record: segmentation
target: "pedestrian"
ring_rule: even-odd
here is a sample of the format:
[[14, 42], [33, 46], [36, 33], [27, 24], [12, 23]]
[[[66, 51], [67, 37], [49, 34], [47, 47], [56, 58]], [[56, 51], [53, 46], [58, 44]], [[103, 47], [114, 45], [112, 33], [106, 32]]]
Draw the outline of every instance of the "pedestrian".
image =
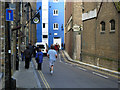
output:
[[37, 44], [36, 50], [36, 54], [39, 50], [39, 46]]
[[60, 46], [59, 43], [57, 46], [58, 50], [59, 53]]
[[33, 57], [37, 56], [36, 55], [36, 49], [35, 45], [31, 46], [33, 47]]
[[30, 42], [29, 45], [29, 49], [31, 54], [30, 57], [30, 62], [32, 60], [33, 48]]
[[24, 61], [24, 56], [25, 46], [23, 41], [21, 45], [20, 45], [21, 57], [22, 61]]
[[42, 66], [43, 58], [43, 51], [42, 53], [40, 47], [36, 55], [36, 58], [35, 58], [37, 62], [38, 66], [38, 70], [42, 70]]
[[54, 49], [54, 46], [52, 45], [50, 50], [48, 51], [47, 55], [49, 59], [50, 71], [51, 75], [53, 73], [53, 69], [54, 63], [55, 62], [57, 57], [57, 53]]
[[57, 53], [58, 51], [58, 47], [57, 42], [54, 47], [54, 48], [56, 51]]
[[64, 50], [64, 44], [62, 42], [61, 47], [62, 45], [62, 50]]
[[25, 69], [29, 69], [30, 58], [31, 52], [29, 48], [29, 46], [27, 46], [25, 52], [24, 50], [25, 58]]

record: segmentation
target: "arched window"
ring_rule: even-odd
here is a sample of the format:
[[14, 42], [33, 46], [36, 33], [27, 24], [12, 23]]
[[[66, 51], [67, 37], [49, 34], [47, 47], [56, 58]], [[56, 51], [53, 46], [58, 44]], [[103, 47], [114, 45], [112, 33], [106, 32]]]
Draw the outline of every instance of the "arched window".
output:
[[103, 21], [101, 21], [100, 26], [101, 32], [104, 32], [105, 30], [105, 22]]
[[115, 20], [111, 19], [113, 20], [110, 20], [110, 31], [115, 31]]

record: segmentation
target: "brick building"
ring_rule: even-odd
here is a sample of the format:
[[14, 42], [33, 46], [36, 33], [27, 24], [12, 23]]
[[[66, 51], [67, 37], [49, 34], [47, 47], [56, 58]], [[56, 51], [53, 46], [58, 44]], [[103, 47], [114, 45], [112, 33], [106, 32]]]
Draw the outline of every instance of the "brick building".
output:
[[[0, 1], [0, 12], [1, 10], [0, 17], [0, 21], [1, 19], [0, 24], [0, 89], [2, 88], [6, 88], [6, 89], [10, 87], [9, 81], [11, 77], [14, 73], [14, 71], [16, 71], [17, 67], [16, 69], [16, 64], [18, 60], [17, 57], [17, 55], [18, 53], [20, 57], [20, 50], [19, 48], [22, 41], [23, 42], [28, 43], [29, 37], [28, 39], [29, 35], [30, 34], [27, 34], [30, 28], [31, 28], [32, 32], [32, 35], [30, 39], [33, 42], [31, 43], [35, 43], [35, 38], [36, 40], [35, 36], [36, 34], [35, 32], [36, 28], [35, 30], [36, 25], [35, 24], [30, 27], [31, 26], [31, 22], [30, 25], [26, 24], [27, 22], [31, 17], [29, 17], [27, 18], [28, 15], [30, 15], [29, 10], [26, 12], [24, 12], [25, 6], [26, 3], [24, 2], [6, 2]], [[14, 20], [12, 21], [6, 21], [6, 9], [11, 9], [13, 10], [13, 14]], [[36, 6], [35, 4], [37, 3], [32, 3], [33, 5], [33, 10], [35, 10], [36, 10]], [[8, 49], [9, 44], [10, 46], [11, 52], [8, 54], [9, 47]], [[8, 38], [8, 30], [10, 31], [10, 38]], [[14, 29], [19, 26], [20, 26], [21, 24], [21, 29]], [[15, 7], [13, 8], [11, 8], [11, 5]], [[10, 43], [8, 43], [8, 39], [10, 40]], [[33, 13], [34, 15], [35, 11]], [[22, 60], [20, 58], [18, 59]], [[29, 6], [28, 9], [30, 8]], [[11, 69], [10, 67], [11, 65]]]
[[[0, 89], [2, 89], [3, 86], [4, 84], [2, 82], [4, 82], [4, 79], [5, 77], [2, 78], [2, 75], [5, 74], [5, 63], [4, 63], [5, 62], [5, 22], [4, 22], [4, 18], [6, 17], [4, 16], [5, 3], [0, 1], [0, 11], [1, 13], [0, 13]], [[2, 79], [1, 78], [2, 78]]]
[[70, 55], [71, 58], [80, 60], [81, 48], [81, 39], [80, 28], [82, 25], [82, 2], [71, 2], [67, 1], [69, 2], [66, 1], [65, 6], [65, 48], [66, 52]]
[[109, 2], [103, 2], [99, 3], [95, 2], [88, 2], [90, 3], [85, 2], [83, 3], [84, 9], [84, 11], [82, 19], [83, 21], [83, 30], [82, 35], [83, 37], [82, 42], [82, 61], [88, 63], [103, 67], [110, 69], [117, 70], [118, 70], [118, 62], [120, 54], [119, 48], [120, 48], [119, 40], [120, 38], [120, 30], [119, 32], [120, 26], [120, 12], [119, 3]]

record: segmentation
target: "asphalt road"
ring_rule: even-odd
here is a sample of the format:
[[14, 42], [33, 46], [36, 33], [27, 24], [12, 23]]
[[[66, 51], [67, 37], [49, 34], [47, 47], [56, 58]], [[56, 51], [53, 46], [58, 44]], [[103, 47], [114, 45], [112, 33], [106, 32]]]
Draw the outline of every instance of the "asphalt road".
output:
[[42, 68], [42, 71], [38, 71], [38, 73], [41, 83], [42, 88], [96, 88], [98, 90], [97, 88], [107, 88], [105, 90], [108, 88], [109, 88], [108, 90], [109, 90], [113, 90], [111, 89], [116, 90], [112, 88], [118, 88], [118, 79], [110, 76], [108, 75], [102, 74], [93, 70], [89, 70], [88, 68], [84, 68], [77, 65], [72, 64], [67, 62], [65, 62], [65, 60], [62, 56], [61, 54], [60, 54], [55, 63], [54, 67], [54, 71], [53, 75], [51, 75], [49, 69], [49, 65], [48, 58], [46, 57], [44, 57]]

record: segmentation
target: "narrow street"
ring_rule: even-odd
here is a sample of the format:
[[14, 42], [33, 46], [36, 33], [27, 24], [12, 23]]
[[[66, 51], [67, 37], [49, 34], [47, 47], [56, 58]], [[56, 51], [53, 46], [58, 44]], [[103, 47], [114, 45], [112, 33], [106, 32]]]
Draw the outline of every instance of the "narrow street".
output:
[[[43, 66], [42, 73], [41, 71], [37, 71], [37, 73], [41, 82], [42, 89], [43, 88], [102, 88], [100, 89], [105, 88], [109, 88], [109, 90], [111, 90], [113, 88], [118, 88], [118, 82], [117, 78], [114, 78], [108, 75], [104, 75], [99, 73], [95, 71], [90, 70], [76, 65], [65, 62], [63, 57], [61, 56], [63, 55], [59, 55], [59, 56], [56, 62], [55, 63], [54, 67], [54, 71], [53, 75], [51, 75], [49, 69], [49, 65], [48, 58], [46, 57], [44, 57]], [[34, 62], [35, 64], [35, 61]]]
[[73, 89], [84, 90], [120, 90], [120, 36], [120, 0], [26, 0], [0, 0], [0, 54], [0, 90], [41, 90], [68, 89], [75, 90]]

